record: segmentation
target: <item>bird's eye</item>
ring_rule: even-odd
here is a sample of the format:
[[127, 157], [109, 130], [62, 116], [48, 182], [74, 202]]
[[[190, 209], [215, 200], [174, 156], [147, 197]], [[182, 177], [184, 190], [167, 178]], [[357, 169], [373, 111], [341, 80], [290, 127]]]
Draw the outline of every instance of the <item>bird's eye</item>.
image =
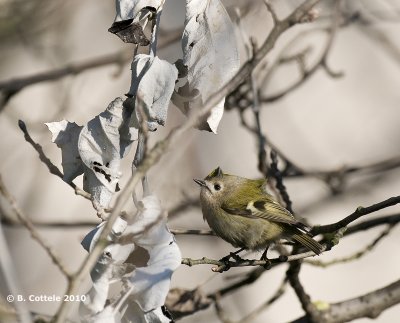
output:
[[214, 184], [214, 189], [217, 191], [219, 191], [221, 188], [222, 187], [218, 184]]

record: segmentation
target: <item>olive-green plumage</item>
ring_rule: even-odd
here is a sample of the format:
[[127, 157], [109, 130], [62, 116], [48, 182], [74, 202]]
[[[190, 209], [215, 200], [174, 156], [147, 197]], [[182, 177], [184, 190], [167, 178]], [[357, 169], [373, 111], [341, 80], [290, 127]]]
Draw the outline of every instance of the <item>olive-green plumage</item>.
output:
[[321, 253], [323, 247], [307, 233], [308, 227], [294, 218], [292, 214], [278, 203], [266, 190], [266, 180], [262, 179], [254, 180], [232, 175], [226, 174], [218, 167], [203, 180], [194, 180], [201, 186], [200, 199], [204, 218], [215, 233], [224, 240], [236, 247], [254, 250], [263, 250], [273, 242], [282, 238], [297, 242], [317, 254]]

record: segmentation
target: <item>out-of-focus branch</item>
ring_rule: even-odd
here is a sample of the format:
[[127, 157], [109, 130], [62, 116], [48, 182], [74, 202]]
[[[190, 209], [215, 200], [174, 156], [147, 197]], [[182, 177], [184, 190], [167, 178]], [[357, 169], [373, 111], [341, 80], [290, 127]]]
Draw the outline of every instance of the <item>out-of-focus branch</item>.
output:
[[196, 198], [190, 197], [185, 197], [185, 199], [180, 203], [174, 206], [168, 211], [168, 215], [169, 219], [171, 219], [186, 211], [191, 208], [197, 207], [197, 209], [200, 205], [199, 197], [194, 197]]
[[394, 226], [394, 224], [390, 224], [392, 225], [389, 225], [381, 232], [377, 238], [376, 238], [369, 244], [361, 250], [349, 256], [343, 257], [324, 262], [316, 259], [314, 260], [305, 260], [305, 263], [315, 266], [321, 267], [324, 268], [337, 264], [341, 264], [353, 261], [362, 257], [369, 252], [385, 237], [390, 233]]
[[[334, 78], [342, 76], [342, 72], [334, 72], [330, 67], [328, 63], [328, 56], [331, 50], [339, 25], [340, 18], [339, 1], [335, 5], [334, 13], [330, 18], [332, 23], [330, 27], [317, 29], [324, 32], [327, 34], [327, 39], [321, 54], [310, 67], [306, 66], [305, 58], [310, 53], [310, 47], [295, 54], [287, 55], [286, 53], [295, 45], [308, 35], [315, 32], [316, 29], [308, 30], [299, 33], [294, 40], [289, 43], [282, 51], [277, 58], [272, 64], [263, 78], [260, 82], [260, 87], [267, 87], [270, 79], [278, 68], [283, 65], [294, 62], [298, 64], [300, 72], [300, 76], [296, 81], [277, 93], [269, 96], [259, 96], [260, 103], [270, 103], [279, 100], [296, 89], [304, 83], [321, 68], [325, 70], [329, 76]], [[226, 108], [229, 109], [237, 108], [239, 111], [243, 111], [252, 105], [254, 95], [251, 90], [250, 80], [246, 80], [230, 93], [226, 101]], [[275, 21], [276, 18], [275, 12], [271, 12], [272, 7], [266, 0], [265, 2]], [[305, 20], [315, 20], [315, 13], [309, 13]]]
[[[329, 305], [327, 309], [320, 312], [323, 318], [326, 322], [333, 323], [346, 322], [365, 317], [373, 319], [378, 317], [383, 311], [395, 305], [400, 303], [400, 280], [399, 280], [380, 289], [371, 292], [364, 295], [340, 302]], [[307, 317], [303, 317], [291, 322], [294, 323], [310, 323], [310, 321]]]
[[396, 157], [390, 158], [369, 164], [364, 165], [344, 166], [339, 168], [335, 170], [306, 170], [300, 169], [297, 165], [295, 168], [291, 168], [291, 173], [288, 173], [287, 176], [292, 177], [313, 177], [318, 178], [325, 182], [331, 189], [333, 193], [338, 193], [342, 191], [345, 182], [348, 175], [358, 174], [362, 175], [371, 174], [388, 171], [400, 167], [400, 157], [398, 156]]
[[364, 221], [355, 225], [349, 226], [345, 233], [345, 236], [370, 229], [380, 225], [387, 224], [392, 225], [396, 224], [400, 222], [400, 214], [398, 213], [399, 214], [388, 215]]
[[69, 75], [77, 75], [87, 70], [113, 64], [121, 65], [128, 61], [131, 53], [126, 50], [122, 50], [115, 53], [87, 60], [82, 62], [72, 63], [60, 68], [51, 70], [26, 77], [14, 78], [0, 82], [0, 108], [4, 106], [9, 100], [13, 96], [26, 87], [43, 82], [54, 81]]
[[[70, 223], [64, 222], [59, 222], [53, 221], [49, 222], [48, 221], [44, 222], [37, 222], [33, 223], [36, 227], [52, 229], [71, 228], [93, 227], [99, 224], [98, 221], [75, 221]], [[192, 207], [199, 206], [199, 202], [198, 198], [189, 199], [172, 207], [168, 213], [169, 217], [173, 217], [177, 216], [181, 213], [185, 212], [188, 208]], [[196, 235], [215, 235], [211, 230], [181, 229], [172, 229], [171, 232], [177, 235], [185, 235], [189, 234]], [[0, 210], [0, 215], [1, 223], [5, 225], [12, 226], [19, 226], [22, 224], [15, 219], [10, 217], [6, 214]]]
[[249, 323], [253, 322], [256, 317], [262, 312], [266, 310], [268, 308], [283, 296], [285, 293], [287, 285], [287, 279], [284, 279], [274, 294], [266, 301], [253, 311], [249, 314], [244, 317], [236, 323]]
[[[26, 87], [43, 82], [54, 81], [69, 75], [76, 75], [88, 70], [114, 64], [120, 65], [120, 66], [126, 63], [132, 59], [132, 52], [131, 48], [128, 49], [124, 48], [124, 49], [111, 54], [101, 56], [85, 60], [86, 61], [72, 63], [60, 68], [51, 70], [26, 77], [21, 77], [3, 81], [0, 82], [0, 112], [11, 97]], [[176, 31], [164, 32], [158, 46], [159, 49], [166, 47], [181, 38], [181, 31], [176, 29]]]
[[222, 307], [220, 301], [221, 297], [217, 294], [215, 298], [214, 299], [214, 304], [216, 313], [221, 323], [233, 323], [228, 317], [226, 312]]
[[[262, 84], [267, 83], [269, 79], [277, 67], [288, 62], [293, 61], [298, 62], [301, 74], [299, 80], [280, 92], [276, 94], [266, 97], [261, 96], [260, 101], [264, 103], [272, 102], [280, 99], [300, 86], [314, 74], [318, 70], [322, 68], [332, 77], [338, 77], [342, 75], [341, 73], [336, 73], [332, 71], [328, 64], [327, 59], [330, 52], [339, 26], [340, 14], [340, 1], [336, 1], [335, 8], [331, 19], [332, 23], [330, 28], [325, 29], [328, 35], [327, 41], [321, 55], [311, 67], [307, 68], [304, 59], [308, 52], [309, 51], [303, 51], [296, 55], [295, 55], [288, 60], [283, 54], [289, 49], [285, 48], [282, 53], [266, 75]], [[294, 42], [289, 43], [289, 47], [298, 42], [303, 37], [310, 32], [306, 31], [297, 36]]]
[[311, 301], [310, 296], [306, 292], [300, 281], [299, 276], [300, 271], [301, 267], [301, 261], [293, 261], [290, 265], [287, 271], [286, 276], [290, 284], [294, 290], [301, 304], [304, 311], [305, 311], [310, 322], [315, 323], [322, 323], [321, 316], [319, 312], [315, 306]]
[[[336, 194], [342, 192], [342, 191], [348, 175], [365, 175], [388, 171], [400, 167], [400, 156], [393, 157], [376, 162], [364, 165], [343, 166], [336, 169], [326, 170], [320, 170], [306, 169], [298, 165], [289, 159], [284, 152], [271, 142], [264, 133], [261, 134], [263, 142], [271, 148], [277, 155], [282, 162], [283, 166], [281, 172], [282, 176], [289, 178], [310, 177], [314, 177], [326, 183], [333, 193]], [[242, 125], [260, 140], [259, 130], [255, 127], [252, 126], [245, 120], [243, 111], [239, 111]], [[260, 169], [267, 169], [267, 177], [272, 175], [272, 171], [265, 165], [261, 165]]]
[[33, 239], [37, 241], [43, 248], [52, 260], [54, 264], [55, 264], [68, 280], [71, 278], [71, 275], [64, 265], [62, 261], [59, 256], [55, 254], [54, 250], [48, 245], [38, 232], [30, 220], [25, 215], [19, 207], [16, 202], [7, 189], [0, 175], [0, 192], [7, 200], [10, 204], [18, 219], [20, 223], [21, 223], [27, 228], [31, 235]]
[[353, 299], [333, 304], [329, 310], [329, 316], [331, 321], [340, 322], [348, 321], [363, 317], [374, 318], [378, 317], [384, 310], [396, 304], [400, 303], [400, 279], [390, 285], [367, 294]]

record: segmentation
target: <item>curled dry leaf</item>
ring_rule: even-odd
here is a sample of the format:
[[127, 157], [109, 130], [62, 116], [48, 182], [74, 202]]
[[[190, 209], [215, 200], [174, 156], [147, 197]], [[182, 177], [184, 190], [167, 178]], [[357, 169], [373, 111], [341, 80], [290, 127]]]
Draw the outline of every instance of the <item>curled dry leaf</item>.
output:
[[[199, 0], [186, 0], [186, 12], [185, 27], [182, 39], [183, 59], [183, 64], [188, 67], [187, 82], [175, 92], [172, 98], [175, 105], [186, 115], [193, 109], [197, 109], [201, 108], [210, 96], [215, 93], [227, 83], [239, 68], [239, 57], [234, 32], [234, 27], [225, 9], [220, 0], [211, 0], [207, 1]], [[218, 105], [213, 108], [205, 120], [201, 120], [198, 125], [198, 129], [211, 131], [216, 133], [218, 125], [222, 117], [223, 113], [224, 99]]]
[[162, 2], [161, 0], [149, 0], [145, 1], [141, 0], [116, 0], [116, 17], [113, 24], [109, 29], [109, 32], [116, 34], [122, 40], [127, 43], [134, 43], [143, 46], [147, 46], [150, 42], [143, 30], [146, 22], [146, 18], [150, 12], [155, 12]]
[[119, 97], [110, 103], [106, 110], [94, 118], [85, 125], [79, 135], [78, 146], [79, 154], [84, 164], [84, 190], [91, 193], [94, 205], [103, 208], [107, 207], [115, 191], [118, 190], [118, 183], [120, 175], [120, 161], [128, 151], [132, 142], [137, 139], [137, 129], [129, 128], [129, 122], [131, 114], [131, 110], [125, 105], [123, 99]]
[[154, 130], [158, 125], [164, 125], [166, 121], [169, 102], [175, 87], [175, 82], [178, 76], [178, 71], [174, 65], [164, 60], [148, 55], [140, 54], [135, 56], [131, 66], [132, 74], [131, 86], [128, 95], [135, 98], [135, 106], [136, 114], [133, 114], [133, 125], [137, 126], [138, 120], [142, 120], [141, 113], [144, 112], [150, 130]]

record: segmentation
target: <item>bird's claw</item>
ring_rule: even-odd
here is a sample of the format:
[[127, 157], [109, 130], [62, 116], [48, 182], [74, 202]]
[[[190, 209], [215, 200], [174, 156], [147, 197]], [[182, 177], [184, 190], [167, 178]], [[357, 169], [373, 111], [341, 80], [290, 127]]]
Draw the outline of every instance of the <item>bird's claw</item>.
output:
[[219, 260], [221, 262], [225, 262], [223, 263], [229, 262], [229, 261], [231, 258], [236, 261], [240, 261], [244, 260], [237, 254], [239, 252], [231, 252], [226, 256], [224, 257]]
[[264, 263], [263, 267], [268, 270], [269, 269], [271, 268], [272, 264], [271, 262], [266, 255], [267, 254], [263, 254], [260, 259], [260, 260], [265, 261], [265, 265]]

